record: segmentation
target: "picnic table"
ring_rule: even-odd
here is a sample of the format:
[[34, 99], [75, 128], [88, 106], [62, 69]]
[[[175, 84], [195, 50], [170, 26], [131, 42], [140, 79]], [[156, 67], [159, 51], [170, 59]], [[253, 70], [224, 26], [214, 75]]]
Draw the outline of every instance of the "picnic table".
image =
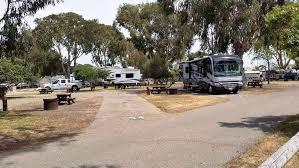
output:
[[70, 106], [70, 104], [75, 103], [75, 98], [70, 96], [72, 95], [70, 93], [66, 93], [64, 94], [57, 94], [57, 99], [59, 104], [61, 104], [61, 102], [67, 102]]
[[155, 93], [159, 94], [164, 91], [165, 93], [166, 91], [167, 90], [165, 86], [154, 86], [152, 90], [151, 88], [151, 93], [154, 94]]

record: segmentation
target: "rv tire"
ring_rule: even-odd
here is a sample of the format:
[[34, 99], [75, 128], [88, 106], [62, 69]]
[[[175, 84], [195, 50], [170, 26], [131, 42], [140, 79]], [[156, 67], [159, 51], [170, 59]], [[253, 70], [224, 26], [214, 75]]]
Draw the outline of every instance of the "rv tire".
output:
[[216, 94], [215, 90], [213, 86], [209, 85], [208, 90], [209, 93], [212, 94]]
[[235, 89], [234, 91], [233, 89], [233, 94], [237, 94], [239, 90], [240, 89]]

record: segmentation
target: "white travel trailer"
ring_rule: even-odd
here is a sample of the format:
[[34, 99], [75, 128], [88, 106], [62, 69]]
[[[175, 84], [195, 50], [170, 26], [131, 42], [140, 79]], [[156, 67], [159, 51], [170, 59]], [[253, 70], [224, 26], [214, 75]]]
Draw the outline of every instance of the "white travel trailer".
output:
[[128, 86], [137, 85], [141, 85], [142, 74], [141, 73], [139, 69], [127, 68], [113, 67], [109, 67], [111, 68], [105, 68], [110, 71], [110, 75], [108, 76], [107, 81], [112, 84], [124, 88]]
[[243, 79], [241, 69], [242, 71], [243, 63], [239, 56], [231, 55], [224, 55], [221, 54], [217, 55], [211, 55], [200, 58], [191, 61], [180, 63], [181, 76], [182, 76], [185, 88], [204, 90], [208, 90], [210, 94], [214, 94], [220, 91], [227, 91], [232, 92], [236, 94], [243, 85]]

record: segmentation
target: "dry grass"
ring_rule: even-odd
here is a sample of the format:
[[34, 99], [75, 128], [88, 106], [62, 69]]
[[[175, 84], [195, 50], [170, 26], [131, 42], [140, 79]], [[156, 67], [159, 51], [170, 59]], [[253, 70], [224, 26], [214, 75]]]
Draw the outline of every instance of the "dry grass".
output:
[[[295, 116], [293, 116], [288, 118], [280, 124], [270, 133], [265, 136], [257, 142], [254, 146], [250, 147], [247, 151], [228, 163], [223, 167], [228, 168], [253, 168], [257, 167], [263, 163], [263, 162], [283, 145], [293, 136], [299, 131], [299, 115]], [[285, 167], [288, 168], [298, 168], [299, 166], [299, 153], [297, 153], [292, 159]]]
[[299, 81], [273, 81], [272, 80], [271, 85], [275, 86], [286, 87], [294, 87], [299, 86]]
[[143, 93], [144, 94], [140, 94], [141, 97], [153, 104], [160, 109], [165, 112], [170, 113], [180, 113], [199, 108], [206, 106], [216, 105], [214, 104], [222, 103], [227, 101], [227, 99], [213, 96], [203, 95], [169, 95], [163, 94], [151, 95], [149, 96]]
[[97, 112], [101, 104], [101, 98], [98, 96], [94, 96], [91, 98], [87, 98], [81, 99], [74, 104], [69, 106], [69, 105], [60, 106], [59, 110], [51, 111], [43, 111], [41, 103], [34, 102], [24, 105], [20, 105], [10, 112], [5, 113], [1, 111], [0, 118], [0, 151], [15, 149], [25, 145], [35, 144], [51, 140], [65, 136], [69, 136], [74, 135], [78, 133], [84, 128], [90, 125], [94, 120]]
[[255, 95], [259, 95], [273, 93], [280, 92], [284, 90], [281, 88], [264, 87], [262, 88], [257, 87], [255, 88], [250, 87], [245, 89], [244, 89], [240, 92], [244, 94]]

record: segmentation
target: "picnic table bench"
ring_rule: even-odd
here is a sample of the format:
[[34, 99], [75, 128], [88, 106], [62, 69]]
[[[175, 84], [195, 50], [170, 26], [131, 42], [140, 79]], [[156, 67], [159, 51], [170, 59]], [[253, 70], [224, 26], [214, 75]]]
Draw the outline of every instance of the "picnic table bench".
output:
[[68, 93], [64, 94], [57, 94], [57, 99], [59, 104], [61, 104], [61, 102], [67, 102], [69, 105], [75, 103], [75, 98], [70, 96], [72, 95]]
[[54, 92], [53, 91], [53, 90], [45, 88], [43, 88], [39, 90], [40, 94], [46, 94]]

